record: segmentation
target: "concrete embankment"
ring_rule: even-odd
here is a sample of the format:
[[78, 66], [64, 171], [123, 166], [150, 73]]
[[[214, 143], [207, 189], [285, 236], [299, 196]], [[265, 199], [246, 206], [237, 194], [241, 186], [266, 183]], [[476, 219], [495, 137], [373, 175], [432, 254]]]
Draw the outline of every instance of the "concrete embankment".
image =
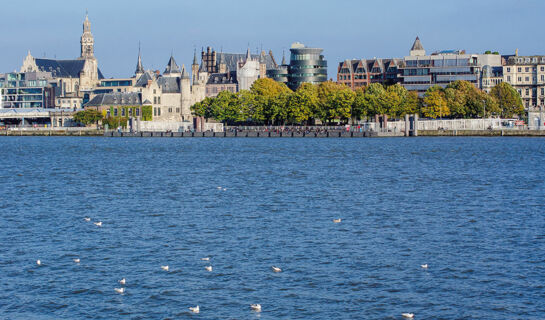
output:
[[36, 130], [31, 129], [27, 130], [6, 130], [0, 131], [0, 134], [4, 136], [104, 136], [104, 130], [42, 130], [44, 129]]
[[418, 130], [418, 136], [525, 136], [529, 137], [533, 136], [540, 137], [545, 137], [545, 130]]
[[[404, 132], [375, 132], [371, 131], [363, 132], [332, 131], [326, 132], [274, 132], [252, 131], [244, 131], [232, 132], [146, 132], [130, 133], [106, 132], [104, 136], [111, 137], [205, 137], [228, 138], [242, 137], [247, 138], [321, 138], [352, 138], [375, 137], [404, 137]], [[545, 130], [449, 130], [418, 130], [418, 136], [545, 136]]]

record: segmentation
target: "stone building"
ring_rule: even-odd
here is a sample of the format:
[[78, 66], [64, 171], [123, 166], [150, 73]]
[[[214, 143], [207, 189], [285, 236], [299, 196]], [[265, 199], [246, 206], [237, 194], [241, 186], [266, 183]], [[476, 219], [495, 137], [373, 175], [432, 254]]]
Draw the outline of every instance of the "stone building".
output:
[[197, 81], [205, 83], [205, 93], [207, 97], [212, 97], [225, 90], [232, 92], [237, 92], [241, 90], [248, 90], [256, 79], [267, 77], [267, 71], [276, 68], [277, 64], [271, 51], [267, 54], [263, 51], [259, 54], [252, 54], [248, 48], [246, 54], [218, 53], [208, 46], [206, 52], [201, 50], [201, 65], [198, 64], [196, 53], [195, 52], [192, 68], [192, 72], [193, 82]]
[[98, 67], [98, 62], [94, 55], [94, 38], [91, 32], [91, 24], [86, 14], [83, 24], [83, 32], [80, 41], [80, 57], [72, 60], [62, 60], [39, 58], [33, 57], [29, 51], [23, 62], [20, 72], [34, 72], [38, 71], [51, 73], [55, 86], [59, 88], [57, 92], [57, 105], [61, 107], [73, 107], [73, 102], [77, 101], [77, 108], [89, 100], [91, 91], [100, 84], [100, 80], [104, 78]]
[[506, 59], [506, 63], [503, 67], [503, 81], [504, 81], [512, 85], [519, 93], [526, 109], [545, 108], [545, 56], [518, 56], [518, 51], [514, 56], [510, 56]]

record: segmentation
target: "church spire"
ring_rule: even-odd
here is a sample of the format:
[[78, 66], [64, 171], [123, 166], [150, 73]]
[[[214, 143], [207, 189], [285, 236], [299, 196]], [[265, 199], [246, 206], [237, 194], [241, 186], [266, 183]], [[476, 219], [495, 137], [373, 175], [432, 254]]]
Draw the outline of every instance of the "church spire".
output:
[[137, 66], [135, 71], [135, 75], [143, 74], [144, 73], [144, 69], [142, 64], [141, 55], [140, 44], [139, 42], [138, 57]]
[[83, 26], [83, 34], [82, 34], [80, 42], [81, 46], [81, 59], [93, 59], [94, 57], [94, 40], [93, 36], [91, 32], [91, 24], [89, 20], [87, 12], [86, 11], [85, 21], [84, 19]]
[[283, 49], [283, 55], [281, 65], [286, 65], [285, 52]]
[[248, 46], [246, 57], [246, 61], [250, 61], [251, 60], [251, 56], [250, 49]]
[[196, 54], [196, 49], [194, 49], [194, 51], [193, 64], [191, 65], [198, 65], [198, 62]]

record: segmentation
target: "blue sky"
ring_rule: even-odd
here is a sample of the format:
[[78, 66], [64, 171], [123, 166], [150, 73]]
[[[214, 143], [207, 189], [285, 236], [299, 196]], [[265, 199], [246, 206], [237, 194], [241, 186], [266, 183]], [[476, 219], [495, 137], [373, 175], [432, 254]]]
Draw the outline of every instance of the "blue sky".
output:
[[209, 46], [225, 52], [244, 52], [249, 45], [252, 52], [262, 48], [267, 52], [270, 48], [280, 62], [283, 50], [288, 51], [291, 43], [295, 41], [322, 48], [329, 65], [328, 76], [335, 79], [337, 62], [345, 59], [382, 57], [382, 58], [406, 56], [417, 34], [428, 52], [446, 49], [465, 49], [469, 52], [479, 53], [489, 49], [504, 54], [512, 54], [518, 47], [520, 55], [545, 54], [544, 41], [545, 31], [542, 22], [545, 12], [545, 0], [460, 0], [454, 1], [432, 0], [383, 0], [379, 1], [351, 0], [324, 1], [318, 0], [240, 0], [236, 1], [218, 0], [199, 1], [175, 0], [131, 1], [125, 0], [95, 1], [53, 0], [47, 1], [1, 1], [0, 31], [2, 30], [0, 72], [9, 72], [19, 69], [28, 50], [36, 57], [67, 59], [79, 57], [79, 39], [86, 8], [88, 9], [95, 41], [95, 53], [105, 77], [128, 77], [133, 75], [137, 58], [138, 42], [141, 42], [144, 68], [163, 70], [172, 51], [178, 64], [192, 64], [193, 49]]

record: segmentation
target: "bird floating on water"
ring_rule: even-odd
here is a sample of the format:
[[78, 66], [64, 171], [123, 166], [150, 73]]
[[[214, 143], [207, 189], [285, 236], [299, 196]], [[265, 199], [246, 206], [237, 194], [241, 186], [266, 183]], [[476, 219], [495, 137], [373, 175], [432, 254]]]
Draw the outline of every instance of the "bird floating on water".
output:
[[220, 186], [218, 186], [217, 189], [221, 190], [223, 188]]
[[83, 219], [87, 222], [90, 222], [91, 220], [91, 218], [87, 217], [86, 217]]
[[251, 304], [250, 306], [252, 310], [257, 312], [261, 312], [261, 305], [259, 304]]
[[210, 257], [205, 257], [200, 259], [203, 261], [209, 261], [210, 259]]
[[36, 263], [39, 267], [42, 263], [40, 262], [42, 261], [38, 259], [36, 262]]
[[423, 264], [422, 263], [421, 268], [426, 269], [428, 269], [428, 264]]
[[223, 188], [223, 191], [226, 191], [227, 189], [228, 188]]
[[275, 272], [282, 272], [282, 269], [278, 267], [274, 266], [272, 266], [272, 270]]
[[125, 289], [126, 288], [121, 287], [123, 288], [114, 288], [115, 292], [122, 294], [124, 293]]
[[213, 269], [212, 266], [206, 266], [205, 269], [210, 272], [212, 272]]
[[80, 258], [77, 258], [73, 259], [74, 262], [79, 264], [80, 262]]
[[124, 278], [118, 281], [121, 285], [125, 285], [126, 283], [126, 279]]
[[414, 314], [412, 313], [402, 313], [402, 316], [405, 318], [411, 319], [414, 318]]
[[94, 223], [96, 226], [101, 227], [102, 226], [102, 222], [100, 221], [98, 222], [94, 222]]
[[200, 312], [200, 308], [198, 304], [196, 307], [189, 307], [189, 310], [194, 313], [198, 313]]
[[169, 266], [167, 265], [165, 266], [161, 266], [161, 269], [165, 271], [169, 271]]
[[340, 223], [342, 221], [341, 218], [337, 218], [339, 219], [333, 219], [333, 222], [336, 223]]

